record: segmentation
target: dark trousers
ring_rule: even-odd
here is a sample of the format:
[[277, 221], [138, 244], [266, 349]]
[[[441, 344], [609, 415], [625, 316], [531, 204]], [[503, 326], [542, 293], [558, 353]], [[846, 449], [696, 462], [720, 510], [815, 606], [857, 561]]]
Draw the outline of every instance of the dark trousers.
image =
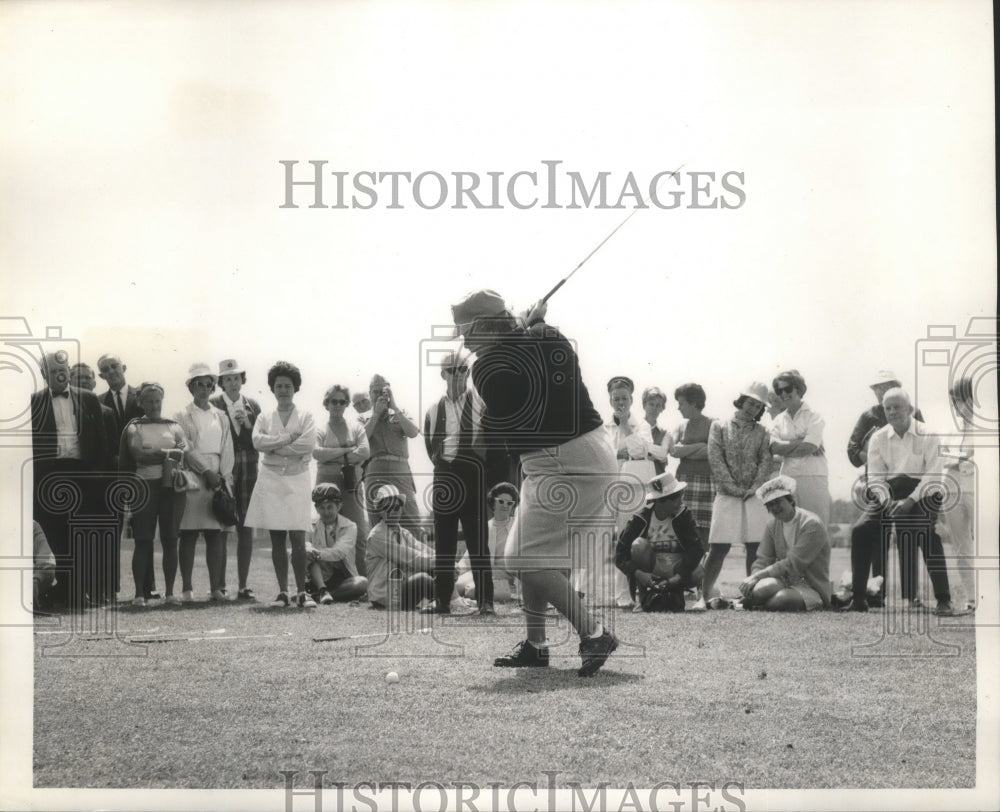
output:
[[[895, 526], [901, 573], [900, 590], [903, 598], [911, 600], [916, 596], [917, 572], [917, 549], [923, 557], [937, 601], [951, 600], [942, 541], [936, 531], [937, 507], [926, 499], [914, 503], [910, 511], [889, 516], [884, 509], [871, 509], [858, 520], [851, 532], [852, 548], [851, 552], [853, 593], [856, 598], [866, 595], [869, 568], [875, 558], [880, 558], [885, 576], [890, 531]], [[893, 487], [893, 500], [905, 499], [913, 491], [913, 487]]]
[[83, 608], [87, 594], [95, 601], [114, 596], [113, 556], [116, 552], [115, 537], [118, 519], [106, 496], [107, 487], [113, 480], [87, 468], [79, 459], [44, 459], [35, 461], [35, 484], [33, 497], [33, 515], [41, 526], [55, 557], [59, 576], [51, 597], [54, 602], [65, 602], [74, 609]]
[[435, 597], [440, 606], [448, 606], [454, 586], [459, 522], [461, 524], [470, 558], [478, 606], [493, 602], [493, 582], [486, 519], [487, 514], [485, 497], [486, 485], [485, 466], [477, 459], [456, 458], [454, 462], [438, 462], [435, 466], [433, 489], [435, 544], [435, 566], [434, 585]]

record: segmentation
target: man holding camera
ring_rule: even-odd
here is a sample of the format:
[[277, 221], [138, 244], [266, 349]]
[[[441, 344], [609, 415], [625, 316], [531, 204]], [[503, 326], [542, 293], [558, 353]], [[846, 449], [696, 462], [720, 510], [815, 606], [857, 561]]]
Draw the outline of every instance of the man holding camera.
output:
[[[377, 373], [371, 380], [369, 388], [370, 398], [373, 404], [371, 417], [365, 422], [365, 430], [369, 440], [371, 455], [365, 470], [365, 486], [367, 494], [373, 494], [383, 485], [393, 485], [404, 497], [402, 509], [402, 524], [415, 534], [420, 524], [420, 516], [416, 501], [415, 485], [409, 464], [408, 441], [419, 434], [419, 429], [404, 411], [397, 406], [389, 382]], [[369, 516], [372, 526], [378, 521], [373, 506], [369, 502]]]

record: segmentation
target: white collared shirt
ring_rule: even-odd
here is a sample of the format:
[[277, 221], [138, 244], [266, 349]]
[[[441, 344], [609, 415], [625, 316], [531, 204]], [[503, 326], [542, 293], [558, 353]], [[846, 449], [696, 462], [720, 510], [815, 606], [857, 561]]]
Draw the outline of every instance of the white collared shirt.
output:
[[616, 450], [627, 449], [630, 460], [645, 460], [650, 452], [654, 445], [650, 426], [644, 417], [637, 419], [629, 414], [628, 419], [628, 425], [631, 431], [628, 435], [625, 434], [621, 425], [615, 423], [613, 418], [606, 426], [611, 441]]
[[892, 425], [888, 424], [873, 433], [868, 443], [868, 474], [870, 480], [877, 481], [904, 475], [921, 480], [916, 489], [922, 492], [931, 484], [940, 480], [942, 465], [938, 438], [925, 424], [911, 418], [908, 427], [902, 436], [898, 435]]
[[467, 390], [455, 401], [445, 395], [444, 401], [446, 418], [445, 435], [443, 442], [441, 456], [444, 460], [451, 462], [456, 458], [459, 446], [461, 427], [461, 416], [468, 394]]
[[57, 433], [57, 457], [62, 458], [69, 458], [80, 459], [80, 453], [77, 417], [75, 413], [75, 406], [72, 396], [67, 397], [52, 395], [54, 417]]
[[226, 407], [226, 411], [237, 436], [239, 436], [243, 428], [239, 421], [235, 417], [234, 412], [237, 407], [241, 407], [245, 413], [248, 412], [247, 406], [243, 403], [243, 397], [240, 393], [236, 401], [230, 400], [227, 394], [223, 390], [222, 397], [223, 401]]

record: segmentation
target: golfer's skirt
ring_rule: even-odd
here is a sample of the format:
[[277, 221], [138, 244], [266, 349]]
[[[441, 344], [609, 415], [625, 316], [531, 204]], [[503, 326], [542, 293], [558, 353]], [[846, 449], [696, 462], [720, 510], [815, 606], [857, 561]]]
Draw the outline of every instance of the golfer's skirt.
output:
[[754, 496], [746, 500], [736, 497], [717, 493], [714, 502], [708, 544], [730, 544], [762, 541], [769, 519], [769, 515], [761, 502]]
[[625, 506], [620, 503], [623, 497], [616, 455], [605, 431], [602, 427], [561, 445], [520, 455], [523, 473], [519, 505], [505, 551], [505, 566], [508, 571], [566, 570], [589, 566], [591, 560], [597, 561], [608, 547], [614, 528], [614, 514]]

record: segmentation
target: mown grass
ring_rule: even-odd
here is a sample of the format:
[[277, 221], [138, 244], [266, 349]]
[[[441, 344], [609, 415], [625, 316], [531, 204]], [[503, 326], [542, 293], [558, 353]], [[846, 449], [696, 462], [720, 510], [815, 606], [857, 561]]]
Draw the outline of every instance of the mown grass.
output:
[[[795, 616], [729, 611], [679, 615], [635, 615], [615, 608], [602, 610], [624, 645], [594, 679], [577, 678], [576, 640], [564, 623], [550, 631], [554, 655], [551, 669], [512, 671], [491, 668], [492, 658], [523, 637], [523, 619], [505, 606], [497, 619], [451, 618], [429, 632], [384, 636], [389, 616], [362, 606], [321, 607], [315, 611], [273, 610], [257, 605], [199, 603], [191, 607], [117, 611], [118, 640], [36, 634], [34, 751], [35, 787], [272, 788], [284, 786], [281, 770], [327, 770], [326, 781], [475, 782], [545, 781], [542, 770], [558, 770], [558, 784], [654, 786], [659, 781], [737, 781], [748, 787], [971, 787], [975, 783], [976, 693], [974, 637], [969, 626], [919, 616], [909, 634], [884, 635], [887, 612]], [[259, 549], [250, 580], [262, 599], [274, 596], [269, 556]], [[852, 656], [852, 648], [884, 639], [873, 654], [934, 654], [953, 644], [955, 656]], [[723, 590], [732, 590], [740, 575], [740, 556], [733, 552], [723, 573]], [[123, 639], [189, 636], [196, 640], [126, 645]], [[316, 643], [311, 638], [368, 633], [357, 640]], [[401, 682], [387, 686], [383, 675], [397, 670]], [[141, 656], [51, 656], [127, 653]], [[408, 615], [410, 623], [429, 624], [429, 619]]]

